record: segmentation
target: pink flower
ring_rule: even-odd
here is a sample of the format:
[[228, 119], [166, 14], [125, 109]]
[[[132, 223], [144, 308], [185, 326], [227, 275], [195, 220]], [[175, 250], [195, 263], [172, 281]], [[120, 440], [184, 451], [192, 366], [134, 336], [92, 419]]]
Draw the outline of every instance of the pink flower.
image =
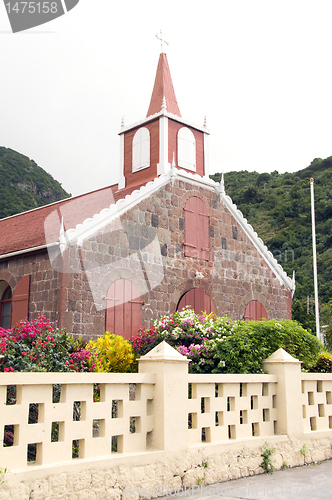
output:
[[25, 356], [27, 355], [27, 352], [26, 351], [22, 351], [22, 355]]

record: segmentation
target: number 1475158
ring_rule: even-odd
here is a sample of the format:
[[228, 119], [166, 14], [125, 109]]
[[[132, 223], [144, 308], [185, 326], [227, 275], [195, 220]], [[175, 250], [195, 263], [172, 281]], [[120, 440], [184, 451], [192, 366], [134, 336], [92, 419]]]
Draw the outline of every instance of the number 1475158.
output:
[[15, 13], [19, 14], [28, 13], [32, 14], [37, 13], [42, 13], [46, 14], [51, 12], [52, 14], [57, 13], [58, 6], [57, 2], [44, 1], [40, 2], [32, 1], [26, 2], [28, 1], [20, 1], [13, 4], [9, 3], [6, 4], [7, 11], [10, 15], [10, 13]]

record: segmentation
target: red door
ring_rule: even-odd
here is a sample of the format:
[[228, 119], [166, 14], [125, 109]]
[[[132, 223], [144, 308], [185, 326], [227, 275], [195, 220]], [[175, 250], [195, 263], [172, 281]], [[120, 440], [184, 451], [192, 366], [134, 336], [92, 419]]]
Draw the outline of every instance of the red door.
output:
[[268, 318], [267, 312], [265, 307], [264, 306], [260, 301], [256, 300], [253, 300], [248, 303], [244, 315], [244, 320], [252, 320], [256, 321], [267, 320]]
[[205, 292], [203, 288], [193, 288], [184, 294], [181, 298], [176, 309], [180, 312], [185, 306], [189, 305], [194, 310], [196, 314], [200, 314], [205, 311], [209, 314], [211, 312], [216, 313], [216, 309], [214, 304], [212, 300], [209, 295]]
[[108, 291], [106, 299], [107, 303], [106, 316], [106, 330], [113, 334], [120, 335], [129, 340], [132, 336], [136, 335], [141, 325], [142, 307], [143, 303], [141, 299], [140, 294], [136, 286], [131, 281], [124, 279], [119, 279], [112, 283]]

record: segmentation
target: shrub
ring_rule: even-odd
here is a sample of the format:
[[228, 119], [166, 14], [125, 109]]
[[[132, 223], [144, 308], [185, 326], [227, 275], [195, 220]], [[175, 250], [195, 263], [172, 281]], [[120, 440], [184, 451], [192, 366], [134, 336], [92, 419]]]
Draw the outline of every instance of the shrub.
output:
[[90, 353], [85, 350], [79, 340], [75, 340], [72, 336], [67, 334], [63, 331], [57, 329], [49, 320], [42, 316], [38, 316], [34, 321], [28, 322], [27, 320], [21, 321], [14, 328], [6, 330], [0, 328], [0, 349], [1, 353], [4, 357], [0, 365], [0, 371], [5, 372], [21, 371], [38, 372], [51, 372], [88, 371], [89, 368], [87, 363]]
[[265, 442], [265, 446], [261, 455], [263, 459], [261, 464], [259, 466], [269, 474], [273, 474], [274, 468], [272, 461], [270, 457], [274, 453], [275, 449], [276, 448], [268, 448], [268, 446], [267, 442]]
[[332, 373], [332, 354], [328, 352], [322, 352], [318, 354], [318, 359], [316, 363], [311, 369], [310, 371], [320, 373]]
[[319, 352], [323, 350], [323, 346], [317, 338], [302, 328], [296, 321], [288, 320], [270, 320], [266, 321], [245, 321], [237, 322], [236, 327], [231, 335], [228, 333], [222, 336], [217, 332], [213, 333], [209, 343], [212, 347], [214, 359], [219, 360], [215, 373], [262, 373], [262, 360], [274, 353], [277, 349], [282, 348], [286, 350], [289, 354], [302, 361], [304, 370], [310, 369], [316, 362]]
[[282, 346], [288, 353], [302, 361], [304, 369], [308, 370], [316, 363], [319, 352], [323, 350], [323, 346], [316, 337], [305, 330], [295, 321], [288, 320], [250, 321], [232, 321], [226, 316], [220, 317], [203, 314], [197, 316], [194, 311], [187, 307], [180, 312], [177, 312], [170, 316], [165, 316], [155, 322], [152, 328], [146, 329], [142, 328], [137, 336], [132, 339], [133, 350], [136, 356], [143, 355], [160, 342], [164, 340], [190, 359], [189, 369], [190, 373], [263, 373], [262, 361]]
[[[170, 345], [175, 348], [182, 354], [187, 356], [190, 360], [189, 371], [192, 373], [209, 373], [215, 365], [215, 361], [211, 357], [211, 349], [207, 344], [212, 327], [215, 321], [211, 315], [202, 314], [198, 315], [188, 306], [181, 311], [176, 311], [172, 316], [163, 316], [160, 320], [156, 320], [151, 328], [141, 328], [137, 336], [131, 340], [136, 357], [142, 356], [162, 341], [166, 341]], [[227, 318], [219, 318], [220, 322], [219, 326], [220, 330], [226, 329], [229, 321]]]
[[95, 341], [90, 341], [87, 345], [87, 349], [90, 353], [89, 365], [91, 371], [102, 372], [128, 372], [135, 358], [132, 350], [132, 346], [129, 341], [125, 340], [123, 337], [105, 332], [104, 336], [100, 337]]

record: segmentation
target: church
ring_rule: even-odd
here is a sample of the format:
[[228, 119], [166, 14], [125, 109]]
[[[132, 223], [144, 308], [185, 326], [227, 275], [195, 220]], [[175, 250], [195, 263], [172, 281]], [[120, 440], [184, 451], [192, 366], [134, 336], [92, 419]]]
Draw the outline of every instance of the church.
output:
[[121, 153], [118, 184], [3, 219], [0, 224], [0, 326], [8, 329], [27, 317], [30, 321], [42, 313], [68, 332], [87, 340], [101, 336], [106, 330], [130, 338], [136, 334], [140, 326], [148, 326], [156, 319], [189, 305], [198, 313], [205, 311], [240, 319], [250, 320], [291, 318], [291, 305], [296, 282], [288, 276], [226, 193], [223, 178], [220, 184], [209, 178], [208, 128], [205, 123], [197, 125], [183, 118], [177, 101], [166, 54], [162, 51], [159, 58], [152, 94], [146, 117], [130, 126], [122, 125], [119, 133]]

